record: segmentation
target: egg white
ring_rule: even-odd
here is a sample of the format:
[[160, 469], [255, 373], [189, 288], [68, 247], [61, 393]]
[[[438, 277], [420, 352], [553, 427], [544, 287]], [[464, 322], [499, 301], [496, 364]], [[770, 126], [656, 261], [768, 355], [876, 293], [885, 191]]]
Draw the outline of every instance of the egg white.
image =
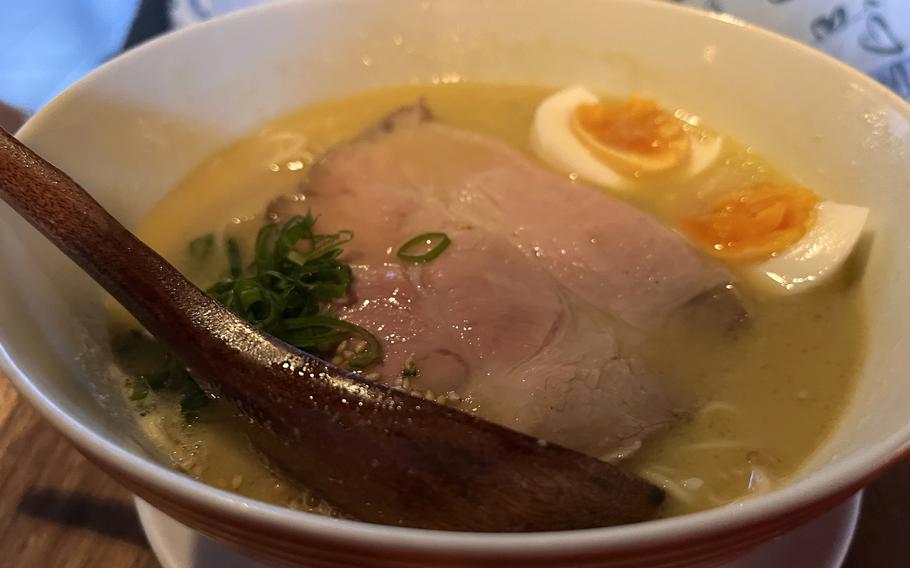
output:
[[[622, 175], [597, 158], [576, 136], [571, 129], [572, 114], [579, 105], [595, 103], [600, 99], [583, 86], [577, 85], [562, 90], [548, 97], [537, 107], [531, 129], [531, 144], [537, 154], [553, 168], [577, 175], [586, 181], [618, 191], [628, 191], [644, 184], [643, 179]], [[677, 175], [681, 178], [689, 178], [702, 172], [715, 161], [723, 146], [723, 139], [718, 136], [700, 136], [690, 135], [690, 155], [687, 163]]]
[[773, 293], [788, 295], [804, 292], [828, 281], [837, 273], [851, 253], [861, 236], [868, 217], [869, 210], [858, 206], [826, 201], [817, 205], [817, 217], [814, 226], [795, 244], [766, 261], [749, 266], [744, 275], [756, 286]]

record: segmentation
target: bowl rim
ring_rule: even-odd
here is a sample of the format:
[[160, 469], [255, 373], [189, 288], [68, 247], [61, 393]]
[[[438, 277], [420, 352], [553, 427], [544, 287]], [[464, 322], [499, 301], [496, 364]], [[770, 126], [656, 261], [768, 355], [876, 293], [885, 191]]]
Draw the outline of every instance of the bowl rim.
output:
[[[17, 365], [0, 341], [0, 366], [16, 388], [52, 425], [80, 449], [100, 461], [114, 463], [117, 468], [161, 492], [205, 510], [219, 510], [241, 522], [301, 532], [326, 541], [352, 540], [378, 549], [393, 547], [397, 550], [474, 553], [513, 553], [549, 555], [607, 548], [618, 550], [647, 547], [655, 543], [683, 540], [695, 533], [707, 534], [727, 532], [782, 516], [852, 490], [910, 450], [910, 423], [876, 443], [852, 453], [836, 463], [823, 467], [816, 473], [770, 493], [701, 512], [621, 526], [565, 531], [522, 533], [492, 533], [444, 531], [389, 526], [344, 519], [334, 519], [273, 505], [218, 489], [176, 471], [148, 457], [140, 456], [94, 433], [43, 393]], [[151, 52], [163, 50], [187, 34], [194, 34], [240, 20], [295, 8], [300, 5], [337, 4], [339, 0], [282, 0], [241, 10], [167, 33], [117, 56], [86, 75], [36, 112], [15, 134], [28, 144], [70, 99], [78, 96], [98, 77], [128, 65]], [[637, 0], [611, 0], [607, 3], [623, 10], [666, 11], [684, 18], [711, 20], [718, 25], [731, 25], [766, 42], [781, 44], [837, 71], [847, 80], [864, 89], [866, 97], [876, 99], [910, 123], [910, 104], [886, 87], [852, 67], [798, 41], [731, 16], [667, 2], [641, 2]], [[361, 0], [345, 0], [350, 5]]]

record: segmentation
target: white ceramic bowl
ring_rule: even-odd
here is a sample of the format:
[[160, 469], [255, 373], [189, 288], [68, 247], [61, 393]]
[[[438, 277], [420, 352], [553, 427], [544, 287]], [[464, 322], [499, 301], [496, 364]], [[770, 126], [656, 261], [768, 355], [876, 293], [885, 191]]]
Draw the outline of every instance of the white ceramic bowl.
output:
[[732, 20], [658, 2], [528, 0], [483, 2], [311, 1], [270, 5], [169, 35], [112, 61], [46, 106], [19, 132], [20, 138], [71, 174], [127, 225], [133, 224], [182, 177], [209, 154], [269, 119], [316, 101], [373, 87], [459, 76], [463, 79], [544, 83], [556, 87], [580, 80], [609, 93], [639, 92], [695, 111], [720, 130], [746, 143], [803, 182], [831, 196], [871, 207], [875, 234], [865, 285], [871, 322], [870, 349], [857, 394], [835, 434], [791, 485], [766, 496], [713, 511], [630, 526], [559, 533], [495, 535], [411, 530], [328, 519], [266, 505], [205, 486], [173, 471], [142, 437], [108, 378], [109, 355], [101, 290], [4, 206], [0, 206], [0, 265], [7, 267], [0, 285], [1, 334], [4, 370], [30, 402], [81, 450], [136, 493], [182, 522], [267, 560], [316, 566], [516, 565], [680, 566], [717, 564], [821, 512], [854, 491], [908, 447], [910, 395], [910, 302], [903, 301], [910, 286], [910, 222], [910, 108], [880, 85], [829, 58], [786, 39]]

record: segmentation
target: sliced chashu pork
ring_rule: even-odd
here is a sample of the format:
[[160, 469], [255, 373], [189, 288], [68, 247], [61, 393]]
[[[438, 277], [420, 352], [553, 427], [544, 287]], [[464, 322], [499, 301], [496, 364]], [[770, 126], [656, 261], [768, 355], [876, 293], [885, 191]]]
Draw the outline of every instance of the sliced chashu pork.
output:
[[[319, 215], [320, 231], [353, 229], [356, 235], [343, 257], [356, 267], [350, 302], [340, 309], [341, 316], [374, 332], [384, 345], [381, 379], [391, 383], [411, 358], [420, 374], [413, 382], [438, 394], [452, 391], [467, 399], [478, 414], [527, 433], [596, 455], [605, 455], [620, 447], [630, 447], [673, 419], [684, 406], [663, 378], [655, 377], [635, 359], [635, 346], [646, 333], [675, 314], [715, 312], [722, 327], [742, 317], [742, 308], [729, 286], [730, 274], [706, 260], [678, 236], [651, 217], [612, 197], [544, 170], [498, 140], [432, 122], [426, 109], [419, 105], [398, 111], [356, 140], [330, 151], [313, 169], [301, 195], [273, 203], [269, 212], [279, 219], [310, 210]], [[396, 248], [415, 234], [444, 230], [453, 243], [438, 259], [423, 265], [401, 265], [395, 255]]]

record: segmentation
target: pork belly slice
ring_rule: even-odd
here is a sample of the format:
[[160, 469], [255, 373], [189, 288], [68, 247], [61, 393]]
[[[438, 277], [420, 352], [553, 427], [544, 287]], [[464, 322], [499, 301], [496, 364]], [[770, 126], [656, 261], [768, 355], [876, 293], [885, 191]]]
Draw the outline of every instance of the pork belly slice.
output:
[[[727, 329], [746, 315], [727, 271], [703, 256], [654, 218], [602, 192], [547, 171], [500, 141], [431, 121], [427, 109], [419, 105], [396, 112], [357, 139], [331, 150], [315, 165], [299, 197], [278, 199], [268, 210], [276, 219], [311, 211], [319, 215], [320, 231], [353, 229], [356, 235], [343, 258], [356, 266], [350, 302], [339, 309], [341, 317], [371, 330], [383, 343], [382, 380], [392, 382], [412, 360], [419, 374], [411, 382], [438, 395], [453, 391], [466, 400], [470, 411], [516, 429], [600, 457], [635, 445], [685, 411], [687, 398], [674, 390], [671, 378], [654, 376], [635, 356], [636, 348], [646, 334], [673, 317], [691, 317], [695, 324]], [[446, 231], [453, 243], [440, 257], [424, 265], [402, 265], [394, 254], [400, 245], [418, 233]]]
[[355, 280], [348, 304], [340, 308], [340, 317], [373, 331], [384, 345], [384, 359], [376, 369], [382, 381], [395, 385], [404, 368], [413, 366], [419, 374], [409, 380], [410, 388], [435, 397], [454, 393], [466, 408], [484, 417], [538, 437], [601, 457], [638, 440], [670, 421], [682, 408], [647, 370], [633, 364], [633, 349], [641, 334], [571, 295], [540, 265], [498, 234], [475, 229], [452, 232], [450, 249], [433, 262], [412, 267], [390, 264], [355, 267]]

